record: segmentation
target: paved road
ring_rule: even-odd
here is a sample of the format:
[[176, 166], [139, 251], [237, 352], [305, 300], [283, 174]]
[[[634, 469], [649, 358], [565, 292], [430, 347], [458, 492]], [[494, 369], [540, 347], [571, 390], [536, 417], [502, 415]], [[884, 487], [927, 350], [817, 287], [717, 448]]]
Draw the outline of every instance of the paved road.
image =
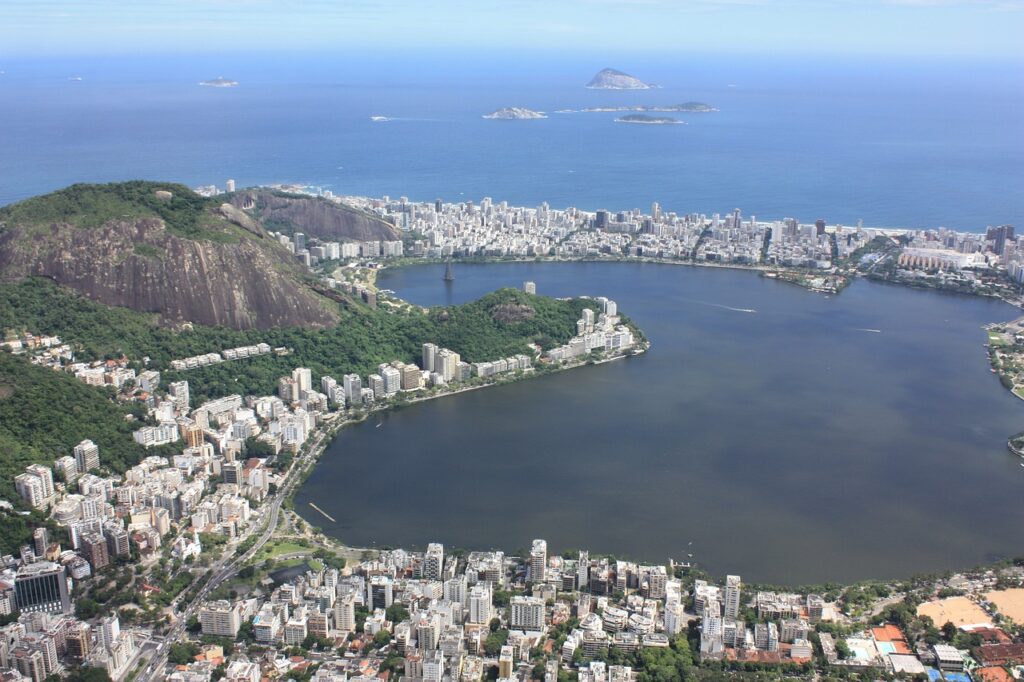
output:
[[[209, 594], [227, 579], [234, 575], [242, 566], [258, 553], [274, 534], [280, 517], [281, 506], [301, 479], [302, 475], [313, 463], [325, 445], [328, 430], [324, 429], [318, 434], [305, 455], [294, 463], [284, 483], [273, 497], [269, 499], [267, 522], [254, 545], [242, 555], [233, 556], [228, 552], [212, 565], [206, 575], [210, 576], [196, 597], [179, 616], [159, 647], [147, 668], [138, 675], [135, 682], [153, 682], [164, 679], [170, 644], [181, 640], [188, 621], [191, 617], [198, 614], [199, 608]], [[256, 529], [251, 529], [239, 539], [239, 544], [249, 538]], [[177, 603], [176, 599], [172, 609]]]

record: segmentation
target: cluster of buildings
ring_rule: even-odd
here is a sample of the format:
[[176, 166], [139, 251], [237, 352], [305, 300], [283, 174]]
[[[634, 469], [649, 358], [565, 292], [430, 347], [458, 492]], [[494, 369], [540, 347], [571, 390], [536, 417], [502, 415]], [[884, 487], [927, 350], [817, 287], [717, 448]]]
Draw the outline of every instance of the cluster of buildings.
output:
[[596, 315], [590, 308], [584, 308], [577, 323], [577, 333], [567, 344], [550, 349], [545, 353], [545, 357], [552, 362], [563, 362], [581, 358], [594, 351], [605, 353], [622, 353], [634, 347], [635, 343], [634, 335], [628, 326], [622, 324], [617, 312], [617, 305], [615, 301], [599, 296], [596, 300], [602, 311]]
[[374, 213], [403, 230], [423, 235], [412, 243], [408, 255], [427, 258], [464, 257], [563, 258], [636, 257], [750, 265], [769, 265], [830, 268], [835, 257], [850, 253], [871, 238], [871, 233], [862, 228], [826, 227], [824, 220], [805, 225], [792, 218], [767, 222], [743, 218], [738, 208], [728, 215], [680, 214], [665, 211], [655, 202], [647, 214], [638, 209], [615, 212], [604, 210], [590, 212], [571, 207], [563, 210], [552, 209], [546, 202], [535, 208], [511, 206], [485, 198], [479, 203], [416, 203], [403, 198], [329, 197], [332, 201], [342, 201]]
[[811, 660], [814, 651], [808, 636], [815, 623], [821, 620], [824, 614], [825, 601], [818, 595], [779, 594], [772, 592], [757, 592], [753, 604], [757, 620], [753, 623], [745, 623], [741, 616], [742, 600], [742, 584], [739, 576], [729, 575], [724, 586], [711, 585], [702, 580], [695, 581], [693, 596], [695, 614], [701, 618], [700, 652], [702, 657], [768, 663], [780, 663], [784, 661], [803, 663]]
[[895, 280], [939, 285], [964, 290], [983, 289], [986, 293], [1014, 295], [1014, 285], [1024, 283], [1024, 243], [1017, 239], [1013, 225], [1003, 225], [996, 227], [989, 227], [984, 235], [959, 232], [947, 229], [909, 231], [903, 236], [907, 242], [895, 258]]
[[[550, 679], [556, 679], [560, 666], [572, 666], [580, 654], [597, 658], [613, 646], [631, 652], [643, 647], [665, 648], [685, 626], [685, 620], [672, 621], [665, 611], [665, 603], [677, 603], [682, 592], [681, 583], [667, 574], [665, 567], [589, 558], [585, 551], [572, 560], [548, 554], [546, 541], [534, 540], [529, 556], [517, 561], [497, 551], [447, 555], [442, 544], [430, 543], [424, 553], [393, 549], [341, 571], [334, 569], [311, 570], [256, 597], [237, 601], [210, 601], [200, 608], [202, 634], [234, 638], [249, 621], [254, 642], [275, 651], [262, 661], [266, 670], [288, 667], [280, 651], [303, 643], [310, 636], [331, 642], [332, 647], [318, 658], [320, 666], [313, 680], [332, 681], [371, 679], [379, 673], [387, 655], [396, 654], [402, 658], [400, 674], [411, 680], [481, 680], [488, 668], [496, 667], [498, 680], [524, 679], [532, 668], [531, 653], [548, 639], [550, 627], [576, 623], [548, 665]], [[608, 666], [597, 660], [580, 669], [583, 680], [633, 680], [629, 666]], [[389, 644], [382, 647], [375, 637], [386, 630]], [[492, 641], [495, 633], [501, 637], [499, 645]]]
[[[830, 273], [877, 237], [902, 237], [903, 242], [896, 251], [897, 280], [937, 280], [946, 286], [991, 287], [1004, 275], [1024, 284], [1024, 246], [1018, 249], [1013, 226], [989, 227], [985, 235], [944, 229], [919, 230], [864, 227], [860, 221], [855, 227], [827, 223], [823, 218], [810, 223], [791, 218], [761, 222], [754, 216], [744, 217], [739, 209], [726, 214], [680, 214], [665, 211], [655, 202], [648, 211], [586, 211], [576, 208], [552, 209], [546, 202], [537, 207], [517, 207], [485, 197], [480, 203], [411, 202], [408, 198], [341, 197], [322, 191], [327, 200], [352, 205], [378, 216], [414, 238], [407, 240], [405, 248], [398, 242], [352, 243], [296, 249], [296, 243], [279, 236], [307, 264], [330, 259], [371, 259], [404, 256], [433, 259], [476, 257], [489, 258], [546, 258], [567, 259], [636, 258], [761, 267], [771, 270], [800, 269]], [[366, 300], [366, 291], [355, 291]]]
[[[308, 570], [286, 582], [235, 601], [210, 601], [199, 612], [203, 635], [234, 637], [249, 624], [254, 644], [270, 649], [255, 661], [265, 675], [318, 666], [311, 679], [319, 682], [366, 681], [380, 678], [391, 660], [391, 674], [410, 681], [559, 679], [567, 670], [590, 682], [632, 681], [638, 678], [627, 654], [673, 647], [678, 637], [691, 638], [696, 622], [700, 648], [692, 649], [695, 660], [771, 666], [811, 666], [818, 652], [829, 665], [876, 674], [926, 675], [934, 682], [1005, 682], [1012, 679], [1005, 667], [1024, 663], [1024, 647], [992, 624], [975, 630], [985, 641], [972, 652], [941, 642], [911, 646], [898, 626], [885, 624], [840, 637], [817, 625], [824, 622], [851, 623], [835, 604], [818, 595], [745, 590], [740, 576], [728, 576], [722, 584], [683, 580], [661, 566], [592, 557], [585, 551], [569, 556], [550, 555], [546, 541], [537, 539], [524, 557], [509, 557], [497, 550], [447, 554], [444, 545], [432, 543], [422, 552], [388, 550], [343, 569]], [[312, 638], [331, 644], [311, 657], [286, 657], [283, 652]], [[179, 669], [180, 680], [208, 680], [185, 675], [204, 670], [202, 660]], [[536, 677], [537, 651], [542, 652], [543, 677]]]
[[[713, 214], [665, 212], [656, 201], [646, 213], [637, 208], [627, 211], [552, 209], [546, 202], [536, 207], [518, 207], [486, 197], [479, 203], [412, 202], [406, 197], [342, 197], [325, 190], [318, 193], [327, 200], [354, 206], [378, 216], [403, 232], [418, 236], [404, 247], [402, 242], [328, 243], [309, 246], [303, 234], [277, 237], [309, 266], [323, 260], [371, 259], [407, 256], [427, 258], [468, 257], [589, 259], [594, 258], [637, 258], [830, 271], [877, 237], [900, 235], [905, 242], [896, 257], [897, 279], [936, 279], [947, 285], [991, 286], [992, 282], [979, 282], [971, 275], [1005, 275], [1019, 283], [1024, 283], [1024, 244], [1019, 248], [1012, 224], [988, 228], [984, 235], [947, 229], [866, 228], [859, 220], [855, 227], [827, 223], [823, 218], [807, 224], [791, 217], [766, 222], [743, 216], [739, 208], [727, 214]], [[291, 191], [308, 193], [308, 188], [292, 187]]]
[[[272, 465], [276, 453], [298, 449], [327, 414], [327, 396], [312, 390], [309, 370], [300, 368], [288, 378], [298, 389], [286, 400], [278, 396], [252, 397], [229, 396], [192, 408], [187, 381], [172, 382], [164, 391], [157, 371], [135, 372], [116, 362], [100, 366], [106, 374], [124, 370], [153, 398], [148, 401], [150, 416], [158, 425], [135, 432], [140, 443], [149, 428], [168, 432], [161, 442], [183, 442], [179, 455], [147, 457], [121, 475], [113, 475], [105, 468], [100, 446], [85, 439], [50, 467], [34, 463], [15, 477], [15, 489], [26, 506], [48, 512], [53, 525], [35, 528], [32, 545], [23, 546], [18, 556], [0, 557], [0, 615], [21, 614], [17, 621], [0, 628], [0, 668], [5, 680], [28, 679], [38, 682], [61, 672], [66, 664], [101, 667], [116, 680], [136, 657], [137, 643], [131, 634], [120, 630], [116, 615], [93, 626], [75, 620], [72, 591], [119, 561], [140, 561], [147, 564], [165, 554], [183, 561], [203, 553], [202, 534], [218, 534], [228, 539], [238, 537], [251, 520], [251, 504], [263, 500], [282, 476]], [[271, 457], [244, 457], [251, 438], [264, 443]]]
[[31, 354], [31, 361], [35, 364], [45, 365], [60, 364], [64, 360], [70, 360], [73, 356], [70, 346], [64, 343], [58, 336], [38, 335], [27, 333], [23, 333], [7, 339], [0, 343], [0, 348], [15, 355]]
[[[113, 679], [118, 679], [128, 671], [138, 652], [138, 643], [132, 632], [121, 629], [118, 615], [107, 616], [93, 625], [72, 616], [66, 580], [52, 564], [41, 562], [30, 565], [16, 576], [14, 589], [22, 615], [17, 621], [0, 626], [0, 675], [4, 680], [38, 682], [64, 674], [70, 666], [88, 666], [102, 669]], [[6, 585], [4, 577], [0, 577], [0, 586]]]
[[266, 343], [229, 349], [219, 352], [213, 352], [181, 359], [175, 359], [170, 362], [170, 368], [177, 371], [190, 370], [224, 362], [255, 357], [268, 354], [273, 350], [278, 353], [285, 352], [283, 348], [273, 349]]
[[[504, 374], [532, 370], [534, 360], [529, 356], [522, 354], [485, 362], [469, 363], [463, 361], [457, 352], [426, 342], [422, 348], [421, 366], [396, 360], [378, 365], [378, 371], [364, 378], [357, 374], [344, 375], [340, 383], [330, 376], [322, 377], [321, 384], [323, 394], [330, 405], [346, 408], [356, 408], [367, 407], [392, 398], [401, 393], [415, 392], [428, 387], [440, 387], [467, 381], [474, 377], [489, 378]], [[283, 378], [279, 386], [279, 395], [295, 395], [297, 385], [294, 379]]]
[[404, 256], [404, 246], [401, 240], [378, 240], [343, 242], [328, 241], [315, 238], [308, 238], [303, 232], [296, 232], [290, 236], [280, 233], [271, 233], [280, 243], [306, 265], [311, 267], [325, 261], [356, 259], [398, 258]]

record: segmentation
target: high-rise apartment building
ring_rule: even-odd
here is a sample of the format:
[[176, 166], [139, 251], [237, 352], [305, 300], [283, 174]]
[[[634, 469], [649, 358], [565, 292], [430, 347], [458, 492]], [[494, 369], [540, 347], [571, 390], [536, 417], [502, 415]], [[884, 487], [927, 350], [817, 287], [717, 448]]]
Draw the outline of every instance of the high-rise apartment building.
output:
[[738, 617], [741, 595], [741, 581], [740, 576], [734, 575], [728, 575], [726, 581], [724, 607], [724, 615], [726, 619], [734, 619]]
[[435, 372], [435, 359], [439, 349], [434, 343], [424, 343], [422, 349], [422, 369], [429, 372]]
[[441, 580], [444, 564], [444, 549], [442, 544], [438, 543], [430, 543], [425, 554], [422, 573], [424, 579], [431, 580]]
[[547, 558], [547, 545], [545, 540], [541, 539], [535, 539], [532, 544], [532, 548], [530, 554], [529, 577], [532, 582], [542, 582], [546, 579]]
[[18, 571], [15, 581], [15, 599], [18, 611], [25, 613], [43, 612], [68, 614], [73, 610], [64, 567], [56, 563], [41, 561], [24, 566]]
[[511, 615], [510, 620], [512, 629], [537, 632], [544, 630], [545, 618], [545, 602], [538, 597], [526, 596], [516, 596], [511, 598]]
[[84, 440], [74, 447], [74, 456], [76, 461], [76, 465], [79, 472], [86, 473], [98, 468], [100, 464], [99, 451], [98, 447], [92, 440]]

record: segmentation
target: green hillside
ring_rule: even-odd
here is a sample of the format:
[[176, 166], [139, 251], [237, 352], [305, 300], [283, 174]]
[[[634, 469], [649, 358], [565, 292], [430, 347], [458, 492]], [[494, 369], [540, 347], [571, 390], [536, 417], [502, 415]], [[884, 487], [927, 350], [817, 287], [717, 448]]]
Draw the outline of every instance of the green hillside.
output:
[[[156, 183], [145, 180], [110, 184], [76, 184], [49, 194], [32, 198], [0, 208], [0, 224], [44, 227], [56, 223], [67, 223], [84, 228], [96, 228], [111, 220], [127, 216], [135, 217], [162, 218], [170, 232], [189, 238], [216, 238], [223, 228], [223, 221], [218, 220], [209, 212], [219, 206], [218, 200], [201, 197], [183, 185], [172, 183]], [[166, 191], [172, 194], [170, 199], [159, 199], [156, 191]]]
[[[215, 397], [232, 393], [261, 394], [273, 392], [277, 378], [300, 366], [310, 367], [315, 375], [329, 374], [337, 378], [352, 371], [365, 375], [376, 370], [378, 364], [398, 359], [409, 362], [419, 360], [423, 342], [434, 342], [459, 352], [465, 361], [478, 362], [529, 351], [527, 344], [536, 341], [545, 348], [566, 342], [575, 332], [575, 322], [584, 306], [596, 304], [581, 300], [561, 301], [508, 289], [497, 291], [466, 305], [395, 313], [361, 307], [342, 310], [341, 323], [329, 329], [317, 330], [295, 327], [245, 331], [197, 325], [190, 330], [174, 330], [157, 325], [154, 316], [125, 309], [105, 306], [37, 277], [13, 284], [0, 285], [0, 332], [28, 332], [58, 335], [75, 346], [78, 360], [92, 360], [125, 355], [141, 368], [142, 357], [150, 357], [150, 366], [164, 371], [165, 382], [177, 378], [188, 379], [194, 397]], [[271, 355], [180, 373], [169, 371], [170, 360], [262, 342], [294, 351], [288, 356]], [[521, 306], [522, 319], [504, 314]]]

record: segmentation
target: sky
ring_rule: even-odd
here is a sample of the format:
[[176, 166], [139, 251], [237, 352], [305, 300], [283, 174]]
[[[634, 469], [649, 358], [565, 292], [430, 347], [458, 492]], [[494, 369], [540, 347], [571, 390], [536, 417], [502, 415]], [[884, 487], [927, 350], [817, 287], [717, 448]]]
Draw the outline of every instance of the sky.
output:
[[0, 57], [52, 55], [141, 54], [368, 49], [455, 49], [698, 52], [789, 54], [894, 55], [1015, 59], [1024, 57], [1024, 0], [78, 0], [0, 0]]

